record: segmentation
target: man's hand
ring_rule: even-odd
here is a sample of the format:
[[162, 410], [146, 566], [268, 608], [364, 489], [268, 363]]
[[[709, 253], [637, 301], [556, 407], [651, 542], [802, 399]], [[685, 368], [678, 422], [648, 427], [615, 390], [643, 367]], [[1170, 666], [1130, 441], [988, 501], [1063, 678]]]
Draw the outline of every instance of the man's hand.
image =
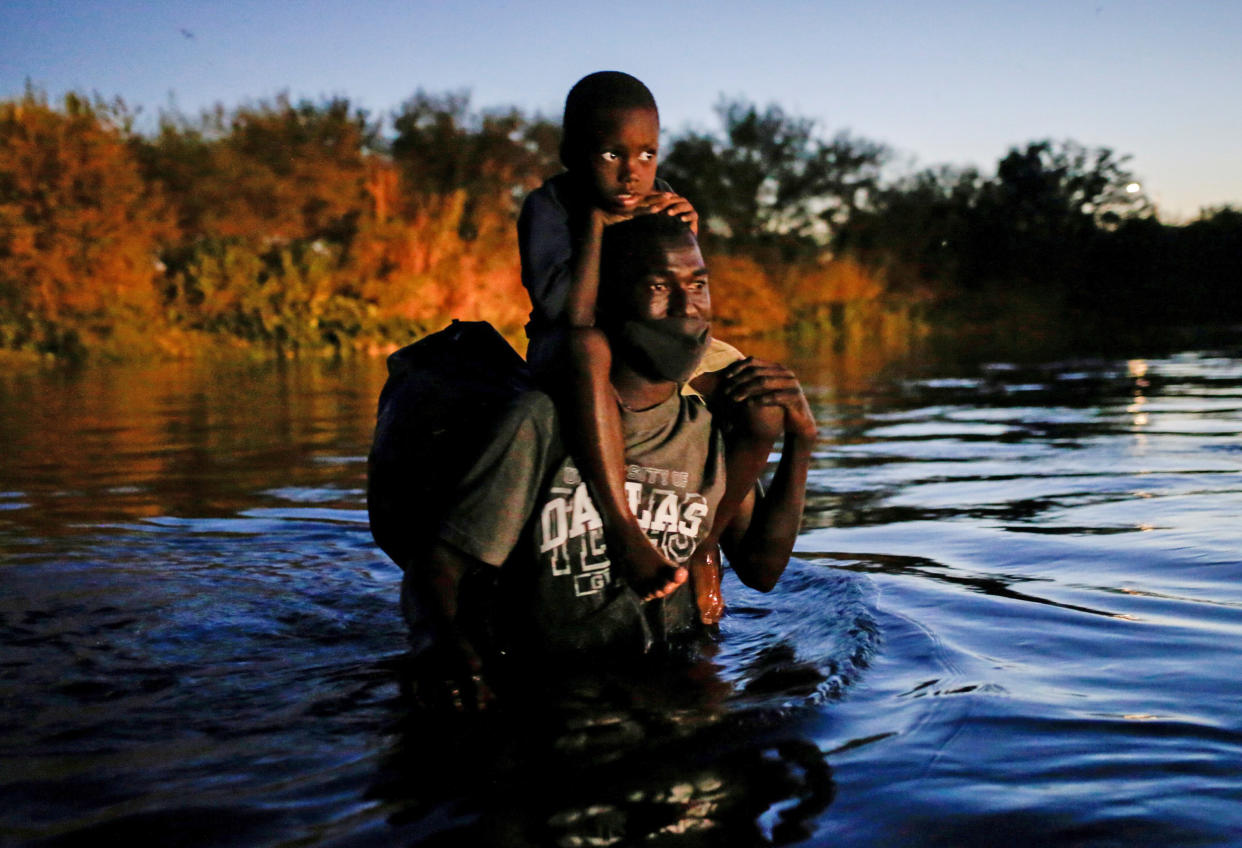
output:
[[814, 417], [799, 381], [792, 371], [780, 364], [748, 357], [732, 364], [722, 372], [721, 391], [730, 401], [741, 404], [779, 407], [783, 413], [783, 429], [785, 434], [811, 443], [817, 438], [818, 430]]
[[416, 659], [417, 698], [428, 708], [449, 710], [461, 713], [484, 712], [496, 699], [482, 672], [482, 662], [471, 646], [463, 639], [447, 637], [439, 644], [433, 646]]
[[418, 699], [428, 708], [453, 710], [459, 712], [475, 712], [485, 710], [495, 698], [484, 677], [482, 659], [458, 623], [458, 594], [464, 576], [473, 569], [488, 567], [447, 543], [438, 541], [433, 544], [420, 568], [407, 570], [403, 576], [402, 595], [403, 613], [407, 621], [431, 627], [433, 643], [416, 657], [414, 670]]
[[[787, 565], [799, 532], [804, 505], [808, 471], [818, 432], [809, 404], [795, 375], [781, 364], [747, 358], [732, 364], [723, 371], [721, 393], [726, 403], [738, 403], [746, 412], [752, 429], [761, 425], [765, 438], [782, 430], [784, 438], [778, 465], [762, 498], [753, 498], [741, 507], [721, 539], [734, 571], [746, 586], [767, 592], [775, 586]], [[749, 414], [772, 411], [778, 415]]]

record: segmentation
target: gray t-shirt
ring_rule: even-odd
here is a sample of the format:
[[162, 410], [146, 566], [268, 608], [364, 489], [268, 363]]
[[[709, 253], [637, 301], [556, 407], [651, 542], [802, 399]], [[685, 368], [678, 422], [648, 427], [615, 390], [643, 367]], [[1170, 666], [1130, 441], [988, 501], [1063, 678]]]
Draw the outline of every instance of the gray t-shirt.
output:
[[[560, 439], [555, 408], [547, 394], [535, 391], [521, 396], [454, 495], [454, 503], [441, 527], [440, 538], [471, 556], [501, 569], [500, 594], [507, 637], [549, 651], [576, 651], [647, 644], [697, 626], [697, 612], [690, 586], [682, 586], [662, 602], [640, 603], [608, 558], [600, 516], [587, 487]], [[649, 539], [668, 559], [684, 563], [708, 532], [724, 487], [723, 441], [702, 401], [675, 393], [659, 405], [639, 413], [621, 409], [627, 461], [625, 486], [630, 506]]]

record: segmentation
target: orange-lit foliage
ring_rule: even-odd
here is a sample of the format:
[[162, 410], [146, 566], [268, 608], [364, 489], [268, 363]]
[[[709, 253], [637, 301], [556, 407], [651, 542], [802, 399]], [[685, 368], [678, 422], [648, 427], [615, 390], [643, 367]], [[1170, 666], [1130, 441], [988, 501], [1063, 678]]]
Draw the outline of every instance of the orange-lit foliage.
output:
[[463, 93], [435, 96], [419, 91], [402, 105], [393, 120], [396, 136], [392, 143], [392, 156], [403, 177], [403, 192], [411, 205], [409, 211], [416, 212], [425, 198], [446, 196], [460, 190], [466, 194], [466, 205], [461, 223], [463, 235], [474, 232], [474, 211], [516, 212], [516, 201], [559, 168], [555, 153], [560, 130], [543, 119], [528, 119], [515, 109], [474, 113], [469, 110], [469, 97]]
[[[4, 347], [51, 344], [44, 336], [65, 320], [94, 319], [105, 326], [113, 320], [104, 316], [130, 310], [154, 317], [158, 245], [173, 234], [163, 201], [144, 183], [127, 141], [122, 104], [107, 105], [68, 94], [61, 110], [50, 107], [44, 99], [30, 92], [20, 100], [0, 104], [0, 306], [4, 311]], [[18, 325], [28, 315], [36, 315], [39, 321]]]
[[797, 321], [826, 326], [840, 322], [842, 315], [859, 310], [846, 307], [878, 303], [884, 294], [882, 282], [858, 263], [848, 258], [790, 264], [768, 263], [766, 267], [750, 256], [725, 254], [711, 257], [709, 261], [712, 283], [713, 313], [722, 334], [734, 336], [754, 335], [783, 330]]
[[[530, 305], [520, 280], [515, 224], [519, 200], [555, 167], [555, 127], [512, 111], [472, 115], [462, 95], [438, 98], [418, 94], [395, 117], [391, 149], [376, 150], [377, 128], [342, 99], [293, 105], [287, 98], [204, 114], [197, 122], [166, 116], [153, 138], [128, 136], [121, 111], [70, 96], [58, 110], [33, 96], [0, 107], [0, 347], [67, 348], [55, 339], [79, 338], [88, 346], [109, 333], [115, 345], [145, 339], [171, 352], [189, 353], [207, 334], [292, 350], [390, 348], [457, 318], [489, 321], [516, 340]], [[858, 320], [841, 321], [843, 304], [878, 301], [881, 286], [851, 261], [795, 265], [734, 250], [723, 251], [712, 260], [716, 320], [724, 338], [775, 332], [809, 316], [832, 330], [862, 327]]]
[[[530, 305], [520, 283], [514, 224], [520, 199], [556, 169], [557, 126], [514, 110], [471, 111], [466, 94], [415, 94], [391, 116], [391, 139], [381, 138], [378, 125], [342, 98], [294, 104], [284, 96], [190, 119], [167, 115], [152, 137], [132, 135], [124, 106], [70, 94], [57, 106], [30, 92], [0, 105], [0, 348], [75, 353], [94, 347], [114, 352], [153, 347], [186, 355], [209, 337], [291, 350], [388, 348], [457, 317], [489, 320], [515, 337]], [[1050, 318], [1106, 316], [1119, 325], [1238, 320], [1236, 289], [1242, 216], [1230, 208], [1182, 228], [1156, 221], [1120, 157], [1107, 150], [1040, 141], [1009, 152], [990, 178], [973, 169], [932, 169], [886, 186], [877, 183], [885, 147], [844, 135], [820, 140], [807, 119], [728, 100], [722, 104], [725, 134], [674, 139], [662, 164], [675, 185], [697, 204], [712, 248], [715, 310], [725, 339], [799, 327], [806, 341], [900, 347], [921, 330], [920, 314], [931, 299], [949, 303], [966, 322], [996, 325], [998, 311], [1025, 317], [1034, 303]]]
[[514, 228], [517, 197], [537, 182], [546, 159], [539, 145], [524, 137], [543, 124], [524, 125], [519, 113], [472, 119], [460, 98], [441, 101], [420, 95], [405, 105], [396, 122], [398, 133], [390, 156], [368, 151], [374, 130], [343, 101], [292, 106], [284, 99], [225, 114], [222, 109], [205, 116], [198, 128], [166, 122], [147, 155], [149, 174], [168, 185], [191, 237], [172, 271], [171, 307], [188, 325], [291, 347], [392, 345], [455, 318], [486, 319], [512, 334], [521, 325], [528, 305], [520, 284]]
[[785, 327], [789, 320], [789, 306], [774, 288], [768, 275], [754, 259], [745, 256], [719, 255], [707, 259], [710, 272], [713, 321], [723, 339], [774, 331]]
[[164, 117], [158, 135], [146, 146], [145, 157], [149, 177], [164, 185], [176, 202], [182, 227], [189, 236], [232, 237], [286, 240], [318, 237], [336, 232], [367, 205], [368, 171], [363, 148], [373, 132], [364, 114], [351, 111], [348, 100], [335, 99], [321, 105], [305, 102], [293, 104], [282, 94], [274, 103], [262, 102], [227, 113], [220, 107], [202, 116], [197, 125], [179, 116]]
[[468, 320], [488, 320], [502, 330], [513, 332], [523, 324], [529, 305], [521, 284], [515, 231], [512, 216], [489, 211], [476, 213], [472, 222], [476, 236], [468, 241], [459, 236], [468, 197], [460, 190], [444, 196], [426, 198], [408, 220], [375, 223], [359, 233], [354, 245], [356, 264], [350, 269], [362, 298], [375, 306], [380, 314], [408, 325], [408, 333], [422, 332], [452, 317]]
[[365, 187], [371, 201], [375, 221], [382, 224], [390, 220], [394, 213], [398, 195], [398, 174], [390, 162], [372, 155], [366, 159], [366, 178]]
[[884, 287], [881, 281], [863, 266], [849, 257], [839, 257], [817, 262], [807, 262], [781, 267], [773, 284], [787, 299], [794, 318], [798, 320], [823, 321], [835, 306], [851, 303], [877, 301], [884, 294]]

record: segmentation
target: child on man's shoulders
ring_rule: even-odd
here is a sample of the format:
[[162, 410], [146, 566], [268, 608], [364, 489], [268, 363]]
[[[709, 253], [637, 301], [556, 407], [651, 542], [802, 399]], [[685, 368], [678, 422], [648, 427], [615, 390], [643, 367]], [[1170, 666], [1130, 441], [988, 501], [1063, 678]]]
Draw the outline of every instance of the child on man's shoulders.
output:
[[697, 232], [698, 216], [691, 204], [656, 176], [659, 145], [659, 118], [655, 100], [645, 85], [628, 74], [608, 70], [586, 76], [571, 89], [565, 104], [560, 157], [566, 171], [548, 180], [525, 200], [518, 226], [523, 282], [532, 299], [527, 360], [558, 402], [572, 452], [590, 485], [602, 517], [609, 553], [645, 600], [665, 596], [692, 578], [702, 621], [714, 624], [723, 612], [718, 549], [719, 537], [765, 466], [771, 442], [782, 429], [780, 408], [728, 405], [727, 398], [732, 380], [743, 379], [745, 358], [734, 348], [715, 339], [686, 384], [712, 398], [712, 408], [730, 420], [726, 449], [727, 485], [710, 535], [686, 564], [671, 561], [651, 545], [630, 509], [624, 487], [624, 446], [617, 403], [609, 378], [613, 352], [595, 324], [601, 240], [604, 227], [640, 214], [676, 214]]

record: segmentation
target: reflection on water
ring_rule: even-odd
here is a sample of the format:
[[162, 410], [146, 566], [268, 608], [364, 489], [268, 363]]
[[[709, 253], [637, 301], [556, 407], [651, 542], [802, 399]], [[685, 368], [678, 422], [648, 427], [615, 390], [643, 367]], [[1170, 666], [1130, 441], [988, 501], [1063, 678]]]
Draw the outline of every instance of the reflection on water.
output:
[[[454, 720], [412, 712], [403, 717], [398, 740], [384, 761], [370, 795], [391, 803], [390, 823], [423, 820], [445, 844], [517, 845], [716, 844], [727, 838], [735, 844], [783, 843], [810, 833], [810, 822], [830, 805], [835, 788], [825, 754], [809, 740], [798, 736], [794, 724], [756, 710], [729, 709], [727, 688], [703, 660], [680, 667], [583, 676], [544, 687], [484, 720]], [[457, 797], [466, 798], [455, 819], [426, 822], [427, 807], [444, 807]]]
[[902, 360], [880, 347], [857, 352], [755, 342], [753, 353], [792, 362], [804, 378], [822, 424], [798, 561], [770, 596], [727, 582], [730, 609], [717, 640], [695, 656], [564, 679], [530, 679], [517, 700], [482, 720], [423, 713], [408, 696], [410, 667], [396, 605], [397, 570], [372, 546], [364, 509], [365, 461], [382, 362], [117, 366], [0, 376], [0, 833], [5, 844], [85, 844], [113, 838], [142, 844], [865, 845], [1230, 845], [1242, 824], [1242, 738], [1235, 677], [1241, 661], [1242, 359], [1233, 349], [1078, 361], [962, 363]]

